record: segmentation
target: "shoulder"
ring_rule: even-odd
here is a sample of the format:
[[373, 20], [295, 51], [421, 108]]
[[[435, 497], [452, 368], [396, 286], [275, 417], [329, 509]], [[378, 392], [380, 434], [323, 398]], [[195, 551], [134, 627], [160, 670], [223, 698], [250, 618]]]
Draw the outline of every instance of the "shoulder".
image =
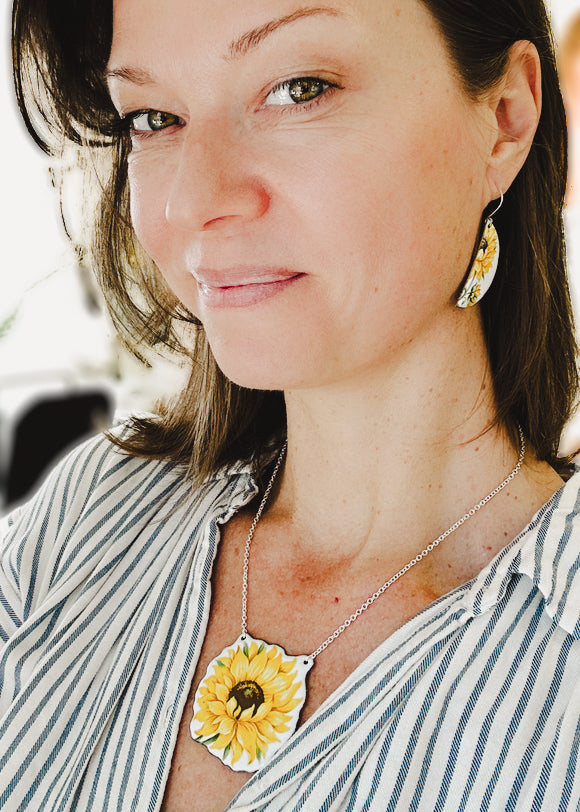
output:
[[162, 462], [146, 460], [123, 452], [106, 435], [99, 435], [88, 440], [71, 451], [54, 467], [39, 490], [28, 502], [17, 508], [4, 519], [4, 528], [11, 528], [15, 526], [26, 527], [43, 515], [46, 523], [53, 515], [61, 523], [68, 514], [82, 515], [90, 503], [94, 503], [115, 492], [115, 507], [120, 508], [127, 494], [126, 485], [131, 482], [135, 485], [156, 475], [171, 479], [177, 476], [174, 466]]
[[196, 543], [195, 531], [213, 514], [235, 503], [237, 493], [252, 486], [246, 465], [219, 473], [195, 490], [183, 469], [172, 461], [145, 459], [123, 452], [107, 436], [97, 436], [70, 452], [52, 472], [34, 498], [5, 519], [0, 538], [0, 589], [11, 595], [10, 605], [22, 607], [14, 611], [21, 622], [56, 592], [68, 594], [90, 581], [96, 572], [118, 560], [128, 561], [151, 554], [162, 545], [169, 552], [172, 546], [182, 548]]
[[552, 623], [580, 642], [580, 471], [577, 471], [536, 513], [526, 527], [465, 587], [461, 600], [468, 616], [480, 616], [500, 605], [507, 605], [503, 599], [512, 594], [513, 580], [525, 578], [530, 586], [518, 595], [538, 595], [542, 608]]
[[574, 474], [541, 510], [534, 517], [528, 526], [514, 542], [517, 553], [517, 571], [528, 576], [542, 594], [546, 611], [555, 622], [580, 641], [580, 470], [576, 470]]

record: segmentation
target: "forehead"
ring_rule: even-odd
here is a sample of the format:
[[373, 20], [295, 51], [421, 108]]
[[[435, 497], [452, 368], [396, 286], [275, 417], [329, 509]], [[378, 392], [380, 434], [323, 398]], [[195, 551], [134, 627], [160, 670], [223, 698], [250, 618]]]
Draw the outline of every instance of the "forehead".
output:
[[[328, 0], [307, 2], [299, 0], [248, 0], [233, 3], [229, 0], [213, 0], [209, 3], [205, 0], [113, 0], [113, 42], [110, 61], [115, 62], [120, 57], [142, 53], [148, 47], [164, 38], [167, 48], [174, 49], [176, 57], [180, 44], [184, 44], [190, 53], [200, 54], [221, 52], [224, 58], [241, 56], [258, 47], [265, 41], [280, 35], [302, 37], [306, 31], [334, 22], [334, 27], [348, 28], [352, 34], [367, 38], [371, 32], [378, 34], [391, 30], [394, 36], [418, 37], [425, 26], [430, 27], [432, 34], [437, 35], [436, 26], [425, 6], [418, 0]], [[152, 52], [148, 55], [152, 59], [159, 55]]]
[[229, 0], [214, 0], [210, 3], [196, 0], [113, 0], [113, 21], [114, 39], [129, 39], [132, 34], [159, 31], [160, 23], [163, 30], [173, 30], [174, 34], [183, 33], [193, 42], [203, 41], [210, 42], [238, 38], [241, 29], [252, 31], [268, 24], [278, 27], [288, 20], [288, 24], [306, 17], [329, 16], [341, 16], [348, 13], [349, 4], [340, 0], [315, 0], [311, 3], [298, 0], [255, 0], [233, 3]]

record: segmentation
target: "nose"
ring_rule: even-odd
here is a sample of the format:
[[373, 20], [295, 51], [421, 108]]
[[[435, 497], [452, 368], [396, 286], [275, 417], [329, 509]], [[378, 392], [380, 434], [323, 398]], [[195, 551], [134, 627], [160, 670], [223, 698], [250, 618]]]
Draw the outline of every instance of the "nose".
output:
[[224, 133], [223, 128], [220, 132], [188, 133], [182, 143], [177, 168], [173, 177], [170, 181], [165, 213], [167, 222], [180, 230], [233, 232], [247, 224], [263, 216], [269, 208], [270, 198], [263, 181], [259, 177], [255, 167], [255, 162], [249, 159], [243, 148], [241, 137], [236, 138]]

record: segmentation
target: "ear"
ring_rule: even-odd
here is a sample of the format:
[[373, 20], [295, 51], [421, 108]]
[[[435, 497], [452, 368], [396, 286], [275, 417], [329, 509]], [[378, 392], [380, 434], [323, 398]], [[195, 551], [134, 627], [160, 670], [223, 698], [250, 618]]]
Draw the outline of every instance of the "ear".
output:
[[539, 56], [536, 47], [528, 41], [519, 41], [510, 48], [506, 70], [499, 84], [490, 94], [489, 101], [495, 121], [494, 140], [488, 162], [487, 176], [491, 200], [506, 192], [523, 165], [529, 153], [541, 114], [541, 69]]

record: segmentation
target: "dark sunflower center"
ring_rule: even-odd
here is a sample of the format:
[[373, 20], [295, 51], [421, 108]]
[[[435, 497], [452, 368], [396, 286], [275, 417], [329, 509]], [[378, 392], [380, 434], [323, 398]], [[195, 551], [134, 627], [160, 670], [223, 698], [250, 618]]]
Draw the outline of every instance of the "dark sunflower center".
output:
[[241, 681], [234, 686], [230, 691], [228, 699], [235, 698], [237, 703], [237, 707], [234, 715], [238, 718], [243, 711], [254, 707], [253, 716], [259, 707], [264, 701], [264, 695], [260, 686], [255, 681]]

